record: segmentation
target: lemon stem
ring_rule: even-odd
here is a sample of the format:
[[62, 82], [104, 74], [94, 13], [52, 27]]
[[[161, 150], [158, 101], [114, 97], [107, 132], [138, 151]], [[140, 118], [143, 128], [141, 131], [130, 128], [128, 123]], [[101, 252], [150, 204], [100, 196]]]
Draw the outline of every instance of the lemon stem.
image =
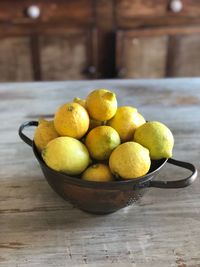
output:
[[69, 106], [68, 108], [67, 106], [67, 111], [73, 111], [74, 107], [73, 106]]
[[106, 92], [103, 96], [104, 99], [112, 101], [110, 100], [114, 100], [113, 99], [115, 95], [114, 93], [110, 92]]

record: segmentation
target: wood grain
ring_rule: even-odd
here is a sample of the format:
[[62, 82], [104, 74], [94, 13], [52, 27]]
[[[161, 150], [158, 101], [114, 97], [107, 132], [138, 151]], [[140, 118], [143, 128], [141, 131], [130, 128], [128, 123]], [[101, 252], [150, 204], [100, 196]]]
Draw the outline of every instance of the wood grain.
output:
[[177, 13], [172, 11], [170, 7], [170, 1], [166, 0], [156, 0], [158, 1], [150, 0], [147, 1], [143, 0], [116, 0], [115, 11], [116, 22], [119, 27], [134, 28], [144, 26], [173, 25], [173, 26], [178, 25], [188, 25], [199, 24], [200, 4], [199, 0], [181, 0], [183, 7], [181, 11]]
[[22, 38], [14, 37], [2, 38], [0, 40], [0, 80], [1, 82], [12, 81], [29, 81], [33, 79], [33, 73], [31, 61], [30, 46], [30, 39], [27, 37], [20, 37]]
[[[66, 1], [62, 0], [57, 1], [53, 0], [43, 1], [39, 0], [31, 1], [21, 0], [19, 1], [10, 0], [6, 1], [0, 1], [0, 22], [11, 22], [16, 24], [38, 23], [38, 24], [51, 22], [65, 21], [67, 20], [75, 22], [80, 25], [83, 23], [89, 23], [94, 20], [94, 15], [93, 0], [80, 0], [76, 1], [70, 0]], [[40, 11], [40, 17], [35, 21], [27, 15], [27, 10], [30, 5], [35, 5], [39, 7]]]
[[[198, 52], [199, 50], [200, 0], [181, 0], [184, 8], [178, 13], [171, 12], [169, 0], [75, 0], [17, 0], [0, 1], [0, 35], [3, 39], [10, 40], [8, 45], [2, 40], [0, 55], [1, 66], [0, 71], [0, 81], [48, 80], [110, 78], [117, 77], [117, 68], [132, 68], [132, 64], [137, 65], [141, 58], [146, 58], [136, 71], [129, 71], [128, 75], [118, 75], [122, 77], [163, 77], [166, 72], [168, 76], [199, 76]], [[126, 51], [127, 66], [116, 66], [116, 61], [123, 60], [123, 55], [116, 55], [116, 33], [122, 30], [137, 30], [137, 38], [146, 34], [154, 40], [148, 40], [151, 44], [150, 52], [146, 47], [146, 40], [138, 40], [142, 47], [132, 52]], [[97, 38], [89, 38], [89, 44], [83, 43], [83, 36], [77, 35], [76, 44], [69, 34], [70, 31], [77, 31], [92, 32], [95, 28]], [[164, 51], [164, 43], [160, 39], [168, 38], [164, 35], [178, 35], [178, 49], [171, 46]], [[36, 20], [27, 16], [27, 8], [34, 4], [40, 8], [40, 15]], [[172, 60], [165, 59], [169, 63], [164, 71], [165, 56], [168, 52], [173, 56]], [[13, 40], [18, 37], [19, 48], [13, 48]], [[154, 46], [155, 34], [159, 35], [158, 47]], [[181, 38], [181, 34], [194, 34], [190, 37]], [[69, 48], [70, 42], [74, 44], [74, 49]], [[157, 56], [155, 51], [160, 48], [160, 52]], [[151, 64], [155, 65], [150, 74]], [[65, 39], [67, 34], [70, 39]], [[31, 40], [29, 45], [26, 40]], [[170, 44], [174, 43], [170, 38]], [[69, 56], [66, 60], [66, 52]], [[177, 56], [174, 50], [178, 51]]]
[[163, 35], [164, 36], [141, 37], [137, 38], [137, 33], [134, 37], [134, 34], [131, 36], [130, 32], [126, 32], [122, 33], [119, 32], [117, 39], [117, 43], [118, 47], [117, 52], [117, 56], [118, 76], [121, 78], [158, 78], [165, 77], [166, 62], [167, 56], [168, 37]]
[[192, 17], [199, 16], [200, 12], [200, 5], [198, 0], [181, 0], [183, 7], [181, 11], [177, 13], [173, 12], [170, 7], [170, 1], [166, 0], [157, 0], [156, 2], [153, 0], [147, 0], [149, 1], [141, 0], [116, 0], [116, 8], [115, 6], [116, 12], [116, 16], [124, 19], [128, 18], [141, 17], [152, 17], [152, 18], [164, 16], [179, 17], [185, 16]]
[[[98, 267], [110, 266], [127, 267], [145, 267], [149, 266], [162, 267], [200, 267], [200, 183], [199, 178], [189, 187], [182, 189], [167, 190], [161, 189], [149, 189], [138, 203], [112, 214], [104, 216], [93, 215], [80, 211], [67, 202], [61, 199], [49, 186], [43, 176], [30, 147], [23, 143], [18, 136], [17, 131], [20, 124], [25, 121], [36, 119], [41, 115], [47, 116], [54, 113], [59, 104], [72, 100], [74, 96], [85, 97], [93, 88], [106, 87], [116, 92], [118, 97], [119, 105], [134, 105], [149, 120], [158, 120], [168, 125], [175, 136], [174, 158], [187, 161], [195, 164], [199, 172], [200, 146], [199, 136], [200, 130], [200, 79], [167, 79], [163, 80], [110, 80], [66, 82], [0, 84], [0, 214], [0, 267], [7, 267], [34, 267], [38, 266], [49, 267], [83, 266]], [[166, 165], [156, 179], [170, 180], [181, 179], [189, 173], [180, 168]], [[28, 136], [32, 136], [33, 130], [25, 132]]]
[[151, 28], [136, 30], [123, 30], [117, 31], [117, 42], [116, 61], [118, 73], [118, 77], [123, 78], [161, 78], [166, 76], [171, 77], [188, 77], [197, 76], [200, 71], [200, 65], [199, 60], [200, 56], [199, 41], [200, 27], [192, 26], [185, 27], [158, 27], [153, 29]]
[[87, 67], [87, 40], [84, 35], [79, 34], [73, 38], [66, 35], [60, 36], [42, 36], [40, 39], [41, 68], [42, 76], [42, 80], [57, 80], [78, 79], [85, 78], [82, 74], [83, 70]]
[[125, 19], [130, 17], [145, 16], [160, 16], [165, 14], [167, 7], [167, 1], [165, 0], [157, 0], [155, 5], [155, 1], [153, 0], [148, 1], [142, 0], [134, 0], [136, 1], [130, 0], [116, 0], [116, 8], [115, 6], [116, 12], [116, 16]]
[[178, 77], [187, 77], [198, 76], [200, 72], [200, 34], [190, 34], [188, 35], [179, 35], [171, 37], [172, 39], [173, 46], [172, 53], [170, 56], [171, 65], [169, 68], [169, 76]]
[[[66, 29], [66, 30], [58, 34], [52, 35], [44, 35], [39, 37], [39, 44], [41, 68], [41, 74], [42, 80], [62, 80], [85, 79], [91, 75], [87, 70], [92, 66], [96, 72], [97, 69], [97, 55], [96, 51], [97, 41], [97, 36], [94, 31], [82, 30], [75, 31]], [[95, 72], [94, 72], [92, 77], [95, 77]]]

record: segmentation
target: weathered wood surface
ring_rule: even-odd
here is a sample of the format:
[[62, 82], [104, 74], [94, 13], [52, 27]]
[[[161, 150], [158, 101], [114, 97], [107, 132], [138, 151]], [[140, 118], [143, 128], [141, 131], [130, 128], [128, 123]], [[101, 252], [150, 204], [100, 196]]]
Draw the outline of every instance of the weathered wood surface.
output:
[[[58, 106], [66, 101], [72, 100], [74, 96], [85, 97], [90, 90], [100, 87], [107, 87], [117, 92], [120, 105], [135, 105], [148, 120], [158, 120], [167, 124], [173, 132], [175, 137], [174, 158], [194, 163], [199, 171], [200, 153], [200, 79], [175, 79], [173, 80], [126, 80], [70, 82], [0, 84], [0, 212], [0, 267], [31, 267], [40, 266], [44, 267], [87, 266], [150, 267], [196, 267], [200, 266], [200, 182], [198, 178], [192, 186], [182, 189], [150, 189], [137, 204], [131, 206], [109, 215], [103, 216], [92, 215], [79, 210], [60, 198], [49, 186], [43, 176], [30, 148], [19, 139], [17, 131], [20, 123], [53, 113]], [[182, 169], [169, 166], [165, 166], [157, 178], [164, 179], [181, 179], [189, 173]]]

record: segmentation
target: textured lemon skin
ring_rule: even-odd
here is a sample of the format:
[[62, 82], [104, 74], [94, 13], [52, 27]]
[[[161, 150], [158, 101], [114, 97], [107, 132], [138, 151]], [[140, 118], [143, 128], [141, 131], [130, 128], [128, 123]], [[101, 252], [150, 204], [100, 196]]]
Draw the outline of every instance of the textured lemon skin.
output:
[[172, 157], [173, 148], [174, 144], [174, 138], [172, 133], [168, 127], [162, 123], [161, 123], [157, 121], [151, 121], [144, 124], [137, 129], [136, 130], [134, 134], [134, 138], [133, 140], [139, 143], [145, 147], [149, 149], [151, 159], [158, 160], [162, 158], [168, 158]]
[[124, 142], [132, 140], [133, 138], [134, 131], [140, 126], [146, 122], [142, 115], [139, 113], [138, 113], [136, 108], [129, 106], [123, 106], [118, 108], [116, 113], [114, 117], [106, 123], [115, 129], [118, 132], [119, 136], [120, 134], [121, 142]]
[[59, 136], [56, 130], [55, 129], [53, 120], [49, 121], [48, 121], [44, 119], [40, 119], [37, 128], [35, 129], [34, 136], [34, 141], [36, 146], [39, 151], [42, 151], [50, 141], [58, 137]]
[[106, 121], [110, 119], [115, 115], [117, 108], [117, 102], [116, 95], [112, 92], [106, 89], [98, 89], [93, 91], [87, 96], [86, 101], [86, 108], [91, 118], [100, 121]]
[[109, 161], [109, 166], [113, 174], [120, 177], [124, 179], [132, 179], [140, 177], [144, 175], [148, 172], [150, 168], [151, 162], [148, 149], [145, 148], [139, 144], [135, 142], [127, 142], [120, 145], [114, 150], [110, 156]]
[[116, 130], [109, 126], [99, 126], [93, 129], [87, 134], [85, 142], [87, 148], [92, 158], [99, 160], [104, 160], [108, 159], [113, 149], [117, 147], [120, 143], [120, 138]]
[[100, 182], [104, 182], [113, 181], [113, 176], [108, 166], [104, 164], [99, 163], [90, 166], [83, 172], [82, 177], [83, 180], [92, 181]]
[[65, 174], [72, 175], [77, 175], [84, 171], [90, 163], [90, 159], [88, 151], [84, 144], [83, 144], [78, 140], [71, 137], [59, 137], [49, 142], [45, 149], [42, 152], [42, 157], [46, 164], [51, 168], [57, 171], [67, 173]]
[[146, 123], [146, 121], [144, 117], [143, 117], [141, 113], [138, 112], [137, 114], [138, 116], [138, 124], [137, 122], [138, 127], [139, 127], [145, 123]]
[[89, 116], [85, 108], [80, 105], [80, 104], [71, 102], [73, 103], [68, 103], [63, 105], [59, 107], [55, 114], [54, 121], [55, 128], [58, 133], [62, 136], [67, 136], [79, 139], [86, 133], [89, 127]]

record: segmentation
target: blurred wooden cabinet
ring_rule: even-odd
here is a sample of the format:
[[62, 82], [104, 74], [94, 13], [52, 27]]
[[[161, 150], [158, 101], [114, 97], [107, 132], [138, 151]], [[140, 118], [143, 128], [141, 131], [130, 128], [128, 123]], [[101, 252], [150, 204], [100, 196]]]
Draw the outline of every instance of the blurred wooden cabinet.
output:
[[39, 74], [39, 79], [44, 80], [50, 80], [83, 79], [92, 78], [96, 77], [97, 63], [97, 51], [96, 53], [97, 45], [97, 36], [95, 30], [72, 30], [66, 29], [58, 33], [54, 32], [50, 34], [43, 34], [38, 36], [37, 40], [39, 55], [38, 59], [40, 67]]
[[80, 0], [76, 1], [70, 0], [65, 1], [63, 0], [47, 1], [39, 0], [31, 1], [23, 0], [19, 1], [9, 0], [0, 2], [0, 81], [17, 81], [40, 80], [55, 80], [78, 79], [87, 79], [97, 77], [98, 71], [97, 59], [98, 55], [97, 49], [98, 49], [97, 31], [93, 23], [94, 17], [94, 8], [92, 0]]
[[76, 79], [110, 78], [118, 77], [123, 78], [151, 78], [193, 76], [200, 76], [200, 0], [75, 0], [1, 0], [0, 5], [0, 81], [60, 80]]
[[95, 30], [89, 29], [80, 30], [63, 29], [61, 30], [49, 28], [42, 33], [27, 34], [20, 36], [16, 36], [13, 32], [13, 36], [3, 37], [0, 38], [0, 81], [18, 81], [41, 80], [55, 80], [78, 79], [86, 79], [96, 77], [97, 65], [97, 39], [96, 41], [97, 36]]
[[0, 81], [18, 81], [33, 80], [34, 77], [32, 69], [32, 64], [30, 44], [30, 38], [23, 36], [22, 37], [14, 36], [12, 37], [1, 37], [0, 40]]
[[153, 77], [157, 78], [165, 76], [165, 72], [167, 57], [167, 50], [168, 40], [167, 36], [162, 35], [158, 36], [152, 36], [152, 32], [149, 36], [144, 34], [143, 34], [142, 30], [138, 32], [129, 30], [131, 31], [121, 31], [117, 33], [117, 51], [116, 58], [117, 56], [118, 77], [123, 78], [128, 78], [132, 77], [134, 78], [147, 77], [151, 78]]
[[200, 27], [166, 27], [164, 28], [158, 28], [139, 30], [123, 30], [117, 32], [117, 46], [116, 59], [118, 71], [118, 77], [123, 78], [152, 78], [173, 77], [196, 76], [200, 76]]
[[200, 0], [159, 0], [155, 1], [151, 0], [117, 0], [115, 8], [116, 12], [116, 21], [118, 25], [116, 33], [116, 64], [117, 76], [121, 78], [152, 78], [173, 77], [200, 76]]
[[200, 76], [200, 28], [195, 28], [195, 29], [188, 32], [189, 33], [183, 31], [182, 33], [176, 34], [170, 37], [169, 44], [170, 49], [169, 50], [169, 59], [167, 73], [166, 71], [167, 76], [172, 77], [183, 77], [187, 76], [189, 77]]

